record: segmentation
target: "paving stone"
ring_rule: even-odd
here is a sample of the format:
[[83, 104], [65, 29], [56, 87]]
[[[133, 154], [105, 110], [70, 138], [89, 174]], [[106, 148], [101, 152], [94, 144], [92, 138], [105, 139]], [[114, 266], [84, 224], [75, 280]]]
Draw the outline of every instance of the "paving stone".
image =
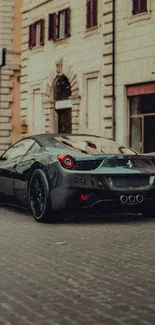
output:
[[[58, 224], [40, 224], [34, 221], [30, 214], [19, 209], [7, 208], [0, 208], [0, 325], [93, 325], [153, 325], [155, 321], [155, 256], [154, 252], [155, 242], [155, 219], [146, 219], [134, 216], [116, 216], [111, 219], [101, 220], [94, 217], [84, 223], [74, 220]], [[66, 242], [66, 245], [57, 245], [58, 242]]]

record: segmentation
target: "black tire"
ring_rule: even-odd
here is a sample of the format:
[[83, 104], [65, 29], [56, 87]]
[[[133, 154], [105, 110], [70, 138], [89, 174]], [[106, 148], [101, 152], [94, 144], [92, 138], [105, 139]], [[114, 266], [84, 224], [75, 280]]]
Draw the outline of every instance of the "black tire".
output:
[[53, 213], [52, 214], [52, 209], [49, 192], [49, 186], [47, 178], [43, 170], [41, 169], [36, 169], [31, 176], [29, 183], [28, 193], [29, 199], [30, 208], [32, 212], [34, 219], [39, 222], [45, 222], [52, 221]]

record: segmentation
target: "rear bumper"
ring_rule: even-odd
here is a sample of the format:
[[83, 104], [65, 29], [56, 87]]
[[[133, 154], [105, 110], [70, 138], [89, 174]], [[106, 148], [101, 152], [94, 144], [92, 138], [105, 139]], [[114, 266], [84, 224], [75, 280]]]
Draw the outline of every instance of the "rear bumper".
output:
[[[142, 212], [146, 209], [151, 207], [155, 202], [155, 192], [154, 190], [146, 192], [147, 191], [141, 192], [137, 191], [132, 192], [128, 191], [128, 192], [121, 191], [101, 190], [86, 189], [78, 188], [72, 188], [61, 186], [51, 190], [50, 194], [52, 206], [54, 211], [63, 210], [63, 209], [68, 210], [76, 210], [80, 209], [89, 210], [93, 211], [97, 213], [106, 212], [116, 213], [120, 212], [124, 213], [125, 212]], [[120, 199], [121, 195], [125, 195], [129, 198], [132, 194], [135, 198], [135, 202], [131, 203], [131, 202], [122, 203]], [[143, 202], [137, 202], [136, 198], [140, 194], [143, 198]]]

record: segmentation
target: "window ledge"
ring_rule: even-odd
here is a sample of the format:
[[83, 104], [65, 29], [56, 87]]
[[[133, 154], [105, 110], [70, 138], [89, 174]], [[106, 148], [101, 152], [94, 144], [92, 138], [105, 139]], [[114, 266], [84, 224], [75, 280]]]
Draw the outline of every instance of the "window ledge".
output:
[[128, 20], [128, 24], [130, 24], [144, 20], [150, 19], [151, 17], [151, 10], [146, 11], [148, 12], [144, 12], [137, 14], [129, 16]]
[[84, 38], [88, 37], [92, 35], [100, 33], [100, 26], [96, 26], [85, 30], [85, 34]]
[[64, 38], [53, 40], [48, 40], [48, 44], [51, 43], [55, 46], [57, 46], [61, 44], [61, 45], [64, 44], [68, 44], [69, 40], [70, 37], [64, 37]]
[[39, 45], [35, 46], [30, 49], [28, 49], [34, 53], [43, 52], [44, 48], [44, 46], [42, 45]]

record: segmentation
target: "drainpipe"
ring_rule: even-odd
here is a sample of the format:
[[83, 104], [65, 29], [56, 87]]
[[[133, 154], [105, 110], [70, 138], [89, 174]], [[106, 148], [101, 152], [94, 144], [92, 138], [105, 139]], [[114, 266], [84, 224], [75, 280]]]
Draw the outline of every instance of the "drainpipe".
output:
[[112, 22], [113, 26], [112, 37], [112, 137], [114, 141], [115, 139], [115, 0], [113, 0], [112, 7]]

